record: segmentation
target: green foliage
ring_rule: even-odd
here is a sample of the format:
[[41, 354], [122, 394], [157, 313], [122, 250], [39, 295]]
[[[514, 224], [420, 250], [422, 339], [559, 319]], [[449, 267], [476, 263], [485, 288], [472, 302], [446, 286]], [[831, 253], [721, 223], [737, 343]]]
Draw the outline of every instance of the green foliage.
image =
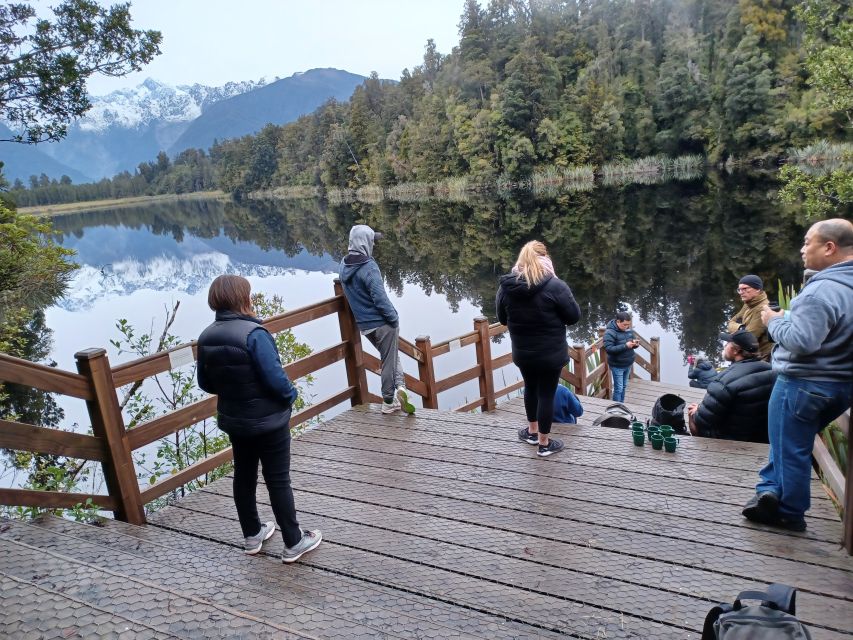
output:
[[[853, 5], [842, 0], [807, 0], [796, 9], [805, 26], [804, 44], [807, 54], [806, 65], [810, 74], [809, 82], [817, 88], [820, 102], [846, 115], [849, 124], [853, 124], [853, 25]], [[834, 149], [827, 149], [833, 162], [827, 171], [814, 171], [809, 168], [808, 156], [814, 153], [814, 149], [791, 152], [791, 159], [796, 163], [785, 166], [781, 174], [785, 184], [780, 192], [781, 201], [788, 203], [801, 203], [808, 219], [842, 214], [853, 206], [853, 152], [850, 145], [839, 145]], [[829, 147], [824, 141], [821, 146]]]
[[803, 23], [806, 31], [804, 42], [807, 54], [807, 66], [810, 73], [809, 83], [819, 90], [820, 99], [834, 110], [845, 113], [849, 121], [853, 121], [853, 57], [853, 4], [844, 0], [807, 0], [797, 6], [796, 11]]
[[[7, 315], [24, 309], [29, 311], [47, 306], [62, 295], [76, 266], [66, 259], [74, 253], [53, 243], [49, 236], [51, 229], [50, 225], [31, 216], [21, 215], [0, 201], [0, 322], [5, 324], [7, 330], [12, 328], [7, 320]], [[8, 332], [0, 329], [0, 349], [9, 349], [2, 341]]]
[[51, 8], [53, 18], [39, 17], [32, 3], [0, 4], [0, 73], [0, 114], [14, 127], [20, 127], [22, 132], [13, 136], [12, 141], [31, 143], [61, 139], [66, 133], [68, 123], [85, 113], [91, 106], [86, 93], [86, 80], [93, 75], [122, 76], [140, 69], [159, 53], [160, 32], [134, 30], [131, 26], [130, 3], [104, 8], [92, 0], [63, 0]]
[[802, 204], [807, 219], [830, 217], [853, 204], [853, 171], [846, 168], [840, 168], [820, 174], [809, 173], [794, 165], [789, 164], [782, 168], [781, 176], [785, 183], [779, 193], [781, 201], [791, 204]]
[[[661, 155], [702, 155], [714, 162], [772, 162], [817, 136], [841, 141], [851, 137], [843, 116], [850, 102], [850, 5], [845, 0], [807, 0], [794, 12], [790, 0], [704, 0], [700, 2], [620, 0], [605, 2], [544, 2], [540, 0], [465, 0], [459, 25], [460, 43], [450, 54], [443, 54], [428, 40], [421, 65], [403, 72], [398, 84], [370, 76], [345, 104], [331, 100], [309, 115], [283, 126], [268, 126], [256, 135], [214, 144], [208, 157], [197, 151], [183, 168], [141, 165], [134, 175], [126, 174], [96, 185], [107, 197], [216, 187], [237, 194], [305, 186], [318, 187], [336, 201], [352, 200], [355, 191], [373, 185], [393, 194], [400, 185], [442, 183], [460, 177], [474, 184], [517, 186], [544, 168], [609, 163]], [[56, 202], [56, 198], [91, 198], [92, 186], [61, 184], [34, 176], [33, 189], [12, 189], [20, 204]]]

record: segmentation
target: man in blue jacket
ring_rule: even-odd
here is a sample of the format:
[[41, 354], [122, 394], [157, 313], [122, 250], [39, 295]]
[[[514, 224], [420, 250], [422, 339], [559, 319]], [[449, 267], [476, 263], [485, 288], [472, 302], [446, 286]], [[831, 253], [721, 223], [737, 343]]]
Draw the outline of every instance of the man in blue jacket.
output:
[[341, 260], [339, 275], [344, 292], [360, 331], [379, 351], [381, 366], [381, 391], [383, 399], [382, 412], [391, 414], [401, 409], [411, 415], [416, 410], [408, 398], [408, 393], [404, 385], [404, 371], [401, 364], [398, 351], [399, 323], [398, 313], [386, 293], [381, 272], [372, 255], [374, 242], [383, 236], [364, 224], [352, 226], [349, 237], [348, 254]]
[[770, 446], [768, 463], [760, 471], [755, 495], [744, 507], [743, 514], [747, 519], [796, 531], [804, 531], [806, 527], [804, 515], [810, 506], [811, 454], [815, 435], [850, 406], [853, 395], [853, 223], [843, 219], [831, 219], [814, 224], [807, 232], [801, 254], [806, 268], [818, 270], [791, 303], [790, 315], [764, 308], [762, 318], [775, 345], [772, 354], [772, 367], [778, 374], [769, 402], [768, 431]]

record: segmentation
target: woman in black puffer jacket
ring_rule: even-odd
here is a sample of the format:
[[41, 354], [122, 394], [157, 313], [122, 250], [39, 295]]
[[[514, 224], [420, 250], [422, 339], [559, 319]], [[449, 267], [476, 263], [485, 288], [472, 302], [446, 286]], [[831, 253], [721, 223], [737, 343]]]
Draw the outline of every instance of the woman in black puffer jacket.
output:
[[563, 442], [549, 437], [553, 418], [554, 397], [562, 368], [568, 363], [568, 345], [566, 339], [566, 326], [574, 324], [580, 319], [580, 310], [567, 284], [556, 277], [552, 263], [544, 243], [532, 241], [525, 244], [511, 273], [501, 277], [496, 299], [498, 321], [508, 326], [512, 345], [513, 362], [520, 369], [525, 385], [525, 409], [529, 427], [519, 430], [519, 438], [530, 444], [538, 444], [538, 456], [546, 457], [563, 449]]

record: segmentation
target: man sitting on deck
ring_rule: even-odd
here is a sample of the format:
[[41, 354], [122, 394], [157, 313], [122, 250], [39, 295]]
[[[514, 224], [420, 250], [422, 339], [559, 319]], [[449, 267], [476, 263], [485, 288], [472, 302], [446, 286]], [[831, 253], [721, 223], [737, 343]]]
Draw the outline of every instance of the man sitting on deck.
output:
[[811, 455], [815, 437], [826, 425], [849, 407], [853, 396], [853, 223], [839, 218], [816, 223], [807, 231], [801, 253], [805, 268], [818, 270], [792, 301], [790, 315], [764, 308], [762, 318], [775, 345], [772, 355], [773, 369], [778, 373], [769, 404], [768, 431], [770, 444], [768, 462], [759, 472], [760, 480], [756, 487], [756, 494], [743, 508], [742, 514], [750, 520], [797, 531], [806, 530], [804, 515], [810, 506]]
[[707, 394], [700, 404], [694, 403], [688, 406], [689, 428], [692, 434], [696, 436], [767, 443], [767, 415], [769, 398], [776, 378], [769, 364], [758, 358], [759, 344], [754, 334], [744, 328], [731, 334], [721, 333], [720, 338], [726, 341], [722, 356], [732, 364], [711, 381], [707, 389]]

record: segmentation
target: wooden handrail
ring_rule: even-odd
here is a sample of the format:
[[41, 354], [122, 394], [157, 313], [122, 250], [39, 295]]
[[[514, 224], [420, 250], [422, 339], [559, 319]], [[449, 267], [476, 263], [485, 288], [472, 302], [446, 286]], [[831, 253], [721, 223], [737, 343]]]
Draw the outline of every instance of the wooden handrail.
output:
[[95, 394], [88, 381], [84, 376], [0, 353], [0, 381], [22, 385], [45, 391], [87, 400], [92, 400]]
[[[127, 431], [118, 402], [117, 389], [170, 370], [176, 352], [191, 349], [194, 360], [197, 356], [197, 342], [190, 342], [111, 368], [103, 348], [77, 353], [79, 374], [63, 371], [0, 354], [0, 380], [87, 400], [95, 436], [68, 433], [9, 421], [0, 421], [0, 447], [101, 461], [110, 496], [96, 496], [98, 506], [114, 510], [117, 518], [139, 523], [144, 522], [144, 504], [175, 489], [231, 459], [230, 448], [212, 455], [143, 490], [138, 485], [131, 452], [215, 415], [216, 397], [207, 397]], [[494, 389], [494, 371], [513, 363], [511, 352], [492, 358], [491, 339], [508, 331], [507, 326], [479, 317], [474, 321], [474, 330], [433, 345], [428, 336], [419, 336], [414, 343], [400, 337], [397, 350], [418, 362], [418, 377], [405, 374], [406, 388], [422, 397], [424, 408], [438, 408], [438, 394], [477, 379], [480, 394], [458, 410], [494, 410], [496, 399], [524, 387], [521, 379], [501, 389]], [[380, 360], [362, 350], [362, 338], [339, 282], [335, 282], [335, 296], [264, 320], [264, 326], [274, 334], [331, 315], [338, 315], [341, 340], [283, 367], [291, 379], [298, 379], [343, 360], [346, 364], [347, 384], [343, 389], [291, 416], [291, 426], [299, 425], [348, 400], [354, 405], [382, 400], [368, 390], [366, 372], [380, 373]], [[602, 347], [601, 337], [594, 344], [569, 347], [571, 366], [560, 375], [583, 395], [597, 385], [605, 395], [610, 391], [606, 360], [588, 372], [588, 358]], [[71, 506], [93, 496], [38, 491], [39, 497], [20, 490], [4, 490], [0, 496], [7, 503], [61, 508]], [[439, 380], [435, 378], [434, 359], [466, 346], [475, 346], [475, 364]], [[641, 344], [652, 352], [651, 363], [640, 357], [638, 365], [654, 376], [659, 367], [656, 338], [649, 341], [641, 338]]]
[[5, 420], [0, 420], [0, 449], [8, 449], [57, 455], [87, 460], [100, 461], [104, 460], [106, 453], [103, 439], [88, 435], [80, 434]]
[[0, 488], [0, 504], [42, 508], [48, 508], [57, 509], [61, 508], [70, 509], [85, 503], [91, 497], [93, 504], [102, 509], [115, 511], [117, 507], [115, 499], [108, 495], [72, 493], [52, 491]]

